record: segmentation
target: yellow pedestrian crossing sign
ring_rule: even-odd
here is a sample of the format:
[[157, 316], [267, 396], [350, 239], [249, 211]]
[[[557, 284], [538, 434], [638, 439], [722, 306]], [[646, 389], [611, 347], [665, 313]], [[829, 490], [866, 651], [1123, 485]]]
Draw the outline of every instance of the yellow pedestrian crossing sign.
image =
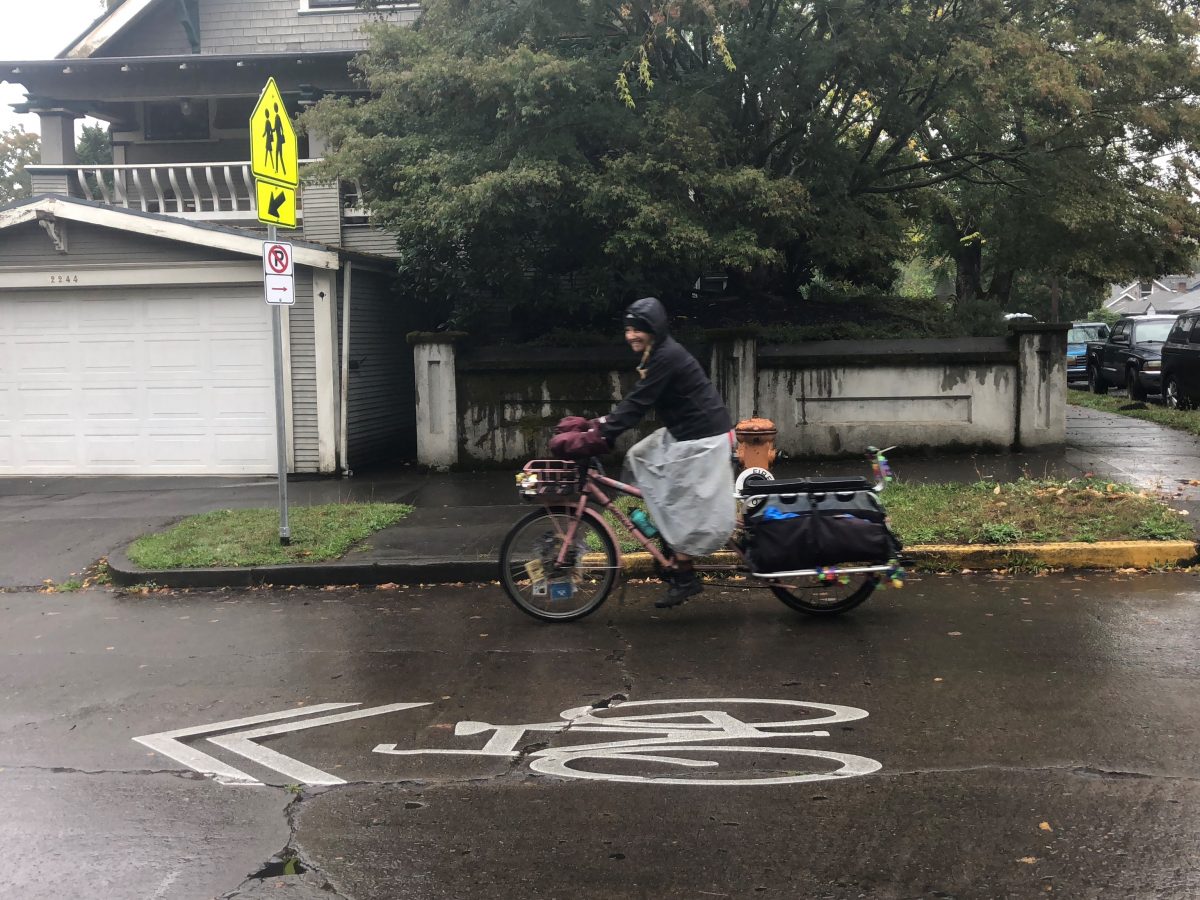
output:
[[283, 99], [274, 78], [269, 78], [254, 109], [250, 121], [250, 133], [252, 153], [252, 172], [254, 177], [294, 189], [298, 184], [298, 148], [296, 134]]
[[256, 184], [258, 220], [266, 224], [271, 224], [295, 230], [297, 224], [296, 191], [294, 187], [276, 185], [260, 179]]

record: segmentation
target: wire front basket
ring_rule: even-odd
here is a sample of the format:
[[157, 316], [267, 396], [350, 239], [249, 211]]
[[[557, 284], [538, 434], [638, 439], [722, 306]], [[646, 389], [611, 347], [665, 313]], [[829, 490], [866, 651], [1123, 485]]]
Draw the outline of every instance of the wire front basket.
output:
[[518, 492], [524, 499], [553, 498], [571, 497], [579, 494], [581, 487], [581, 471], [579, 465], [572, 460], [530, 460], [516, 477]]

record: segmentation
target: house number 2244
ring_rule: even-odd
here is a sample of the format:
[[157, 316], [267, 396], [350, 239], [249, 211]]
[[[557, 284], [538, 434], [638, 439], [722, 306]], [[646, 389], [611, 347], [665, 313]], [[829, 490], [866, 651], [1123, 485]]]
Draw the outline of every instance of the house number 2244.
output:
[[79, 275], [71, 275], [53, 274], [49, 276], [49, 284], [77, 284], [79, 281]]

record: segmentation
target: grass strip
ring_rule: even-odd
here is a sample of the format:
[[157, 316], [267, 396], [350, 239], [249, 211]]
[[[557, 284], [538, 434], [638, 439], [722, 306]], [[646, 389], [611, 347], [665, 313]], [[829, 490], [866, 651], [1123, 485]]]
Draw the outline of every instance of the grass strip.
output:
[[921, 484], [896, 481], [881, 496], [891, 518], [892, 526], [904, 544], [989, 544], [1192, 539], [1195, 535], [1190, 521], [1155, 497], [1132, 486], [1090, 478], [1068, 479], [1022, 479], [1012, 482], [981, 481], [968, 484]]
[[[1022, 479], [1012, 482], [981, 481], [973, 483], [925, 484], [898, 480], [890, 484], [880, 497], [890, 516], [891, 526], [905, 546], [924, 544], [992, 545], [1023, 543], [1083, 542], [1135, 540], [1192, 540], [1195, 534], [1189, 520], [1157, 498], [1134, 487], [1092, 478], [1065, 479]], [[606, 513], [625, 554], [643, 549], [623, 532], [613, 517]], [[624, 495], [616, 500], [626, 514], [641, 502]]]
[[1200, 410], [1173, 410], [1165, 407], [1135, 402], [1123, 397], [1115, 397], [1076, 390], [1069, 390], [1067, 396], [1068, 403], [1078, 406], [1149, 421], [1173, 429], [1200, 436]]
[[254, 509], [220, 510], [189, 517], [162, 532], [141, 537], [128, 550], [129, 559], [143, 569], [161, 569], [251, 566], [324, 561], [341, 557], [351, 546], [375, 532], [398, 522], [411, 513], [413, 507], [402, 504], [326, 504], [289, 508], [290, 546], [281, 546], [279, 542], [279, 514], [277, 509]]

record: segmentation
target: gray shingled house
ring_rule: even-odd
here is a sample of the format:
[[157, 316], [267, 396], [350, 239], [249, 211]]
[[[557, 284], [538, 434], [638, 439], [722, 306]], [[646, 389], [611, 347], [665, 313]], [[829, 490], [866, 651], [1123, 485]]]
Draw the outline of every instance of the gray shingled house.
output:
[[[249, 168], [249, 115], [268, 76], [276, 79], [293, 114], [325, 93], [354, 92], [347, 63], [364, 44], [359, 28], [367, 18], [350, 0], [126, 0], [115, 4], [55, 59], [0, 62], [0, 80], [22, 84], [28, 99], [17, 108], [40, 116], [43, 162], [33, 169], [34, 197], [0, 210], [0, 475], [81, 474], [255, 474], [275, 471], [270, 312], [261, 297], [261, 232]], [[296, 243], [297, 303], [285, 311], [285, 389], [290, 469], [298, 473], [333, 473], [387, 458], [412, 457], [415, 447], [413, 365], [404, 336], [411, 326], [406, 303], [394, 291], [394, 241], [372, 226], [351, 184], [304, 184], [299, 198]], [[113, 166], [81, 166], [74, 155], [75, 122], [86, 115], [108, 122], [113, 140]], [[301, 139], [301, 159], [321, 157], [321, 136], [310, 134]], [[411, 21], [420, 10], [401, 4], [384, 13], [396, 21]]]

